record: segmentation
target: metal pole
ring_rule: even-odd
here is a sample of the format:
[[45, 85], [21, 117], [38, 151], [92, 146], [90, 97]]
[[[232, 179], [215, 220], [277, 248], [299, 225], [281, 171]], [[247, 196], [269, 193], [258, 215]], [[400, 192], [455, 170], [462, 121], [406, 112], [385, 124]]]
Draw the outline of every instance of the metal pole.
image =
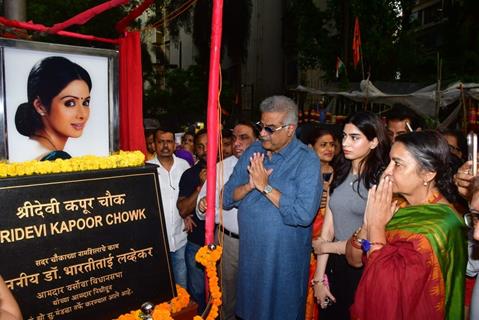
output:
[[435, 124], [436, 126], [439, 122], [439, 111], [441, 103], [441, 90], [442, 70], [442, 60], [440, 56], [439, 52], [437, 52], [437, 82], [436, 87], [437, 85], [436, 92], [436, 98], [435, 119]]
[[26, 0], [4, 0], [4, 14], [7, 19], [21, 21], [26, 21]]

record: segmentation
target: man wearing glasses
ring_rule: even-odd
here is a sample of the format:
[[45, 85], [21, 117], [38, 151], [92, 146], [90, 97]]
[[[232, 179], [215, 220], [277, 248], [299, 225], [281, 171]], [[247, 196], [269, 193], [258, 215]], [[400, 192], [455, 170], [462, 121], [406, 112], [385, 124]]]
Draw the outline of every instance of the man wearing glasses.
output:
[[289, 98], [282, 96], [273, 96], [264, 100], [260, 105], [261, 121], [257, 123], [260, 134], [259, 141], [246, 150], [239, 160], [224, 190], [224, 209], [238, 208], [238, 222], [241, 235], [240, 239], [236, 314], [242, 319], [297, 319], [304, 318], [306, 291], [308, 284], [309, 258], [311, 250], [311, 223], [317, 211], [322, 190], [319, 160], [314, 152], [294, 136], [298, 121], [298, 110], [296, 104]]

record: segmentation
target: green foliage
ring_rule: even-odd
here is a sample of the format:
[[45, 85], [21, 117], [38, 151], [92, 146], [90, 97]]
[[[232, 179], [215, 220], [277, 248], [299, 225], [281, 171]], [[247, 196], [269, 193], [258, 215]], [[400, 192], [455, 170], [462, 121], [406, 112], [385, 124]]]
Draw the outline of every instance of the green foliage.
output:
[[[59, 0], [27, 0], [27, 19], [50, 27], [56, 23], [62, 22], [88, 9], [105, 2], [105, 0], [57, 1]], [[115, 24], [127, 15], [131, 9], [136, 7], [144, 1], [142, 0], [131, 0], [125, 5], [110, 9], [98, 15], [82, 26], [73, 26], [68, 28], [68, 31], [82, 33], [107, 38], [117, 38], [120, 36], [115, 29]], [[185, 2], [182, 1], [155, 0], [153, 5], [146, 10], [149, 14], [149, 18], [145, 24], [151, 24], [165, 18], [163, 14], [172, 12]], [[179, 29], [183, 27], [187, 32], [191, 30], [191, 10], [187, 10], [169, 23], [168, 24], [168, 30], [172, 39], [176, 39], [179, 33]], [[33, 38], [38, 41], [69, 44], [88, 45], [87, 41], [64, 37], [36, 33]], [[106, 44], [99, 42], [92, 43], [95, 47], [101, 47], [112, 48], [112, 45]], [[130, 23], [129, 27], [140, 27], [140, 21], [137, 19]]]
[[194, 9], [193, 22], [193, 39], [195, 46], [198, 50], [198, 54], [196, 58], [196, 62], [201, 65], [207, 68], [209, 61], [210, 38], [211, 32], [211, 14], [212, 8], [211, 1], [205, 0], [198, 0], [196, 4]]
[[326, 14], [322, 12], [313, 4], [311, 0], [292, 0], [287, 2], [285, 17], [286, 25], [285, 27], [286, 39], [285, 49], [289, 55], [298, 55], [298, 61], [301, 66], [305, 68], [314, 68], [320, 65], [322, 61], [320, 57], [325, 54], [324, 50], [331, 51], [332, 46], [324, 46], [322, 42], [322, 32], [324, 32], [324, 24], [326, 20]]
[[252, 7], [252, 0], [224, 0], [223, 36], [224, 34], [223, 41], [225, 48], [227, 48], [227, 54], [235, 62], [243, 61], [244, 62], [247, 56], [247, 50], [250, 33], [250, 22]]
[[[361, 33], [363, 59], [365, 71], [370, 70], [374, 79], [393, 80], [397, 69], [397, 46], [399, 38], [399, 32], [401, 25], [401, 18], [395, 5], [398, 1], [384, 0], [369, 1], [353, 1], [352, 20], [356, 15], [359, 18]], [[360, 68], [358, 65], [358, 69], [355, 75], [360, 77], [359, 72]], [[354, 27], [354, 23], [350, 24]], [[350, 42], [352, 45], [352, 37]]]
[[[54, 24], [63, 22], [72, 17], [105, 1], [99, 0], [66, 1], [50, 0], [27, 0], [27, 21], [31, 21], [48, 26], [53, 26]], [[116, 22], [122, 19], [126, 14], [127, 7], [120, 6], [101, 13], [82, 26], [73, 26], [66, 29], [69, 31], [102, 37], [115, 39], [119, 36], [114, 27]], [[85, 46], [91, 45], [96, 47], [109, 48], [114, 47], [110, 44], [98, 42], [89, 43], [88, 41], [83, 40], [40, 33], [33, 33], [33, 40], [45, 42], [58, 43]], [[131, 4], [133, 5], [139, 1], [135, 0]]]
[[[252, 4], [252, 0], [224, 0], [223, 17], [222, 46], [222, 55], [226, 51], [228, 55], [233, 61], [233, 63], [239, 63], [245, 60], [247, 56], [247, 47], [250, 31], [250, 23]], [[204, 66], [208, 66], [209, 62], [209, 57], [211, 30], [212, 1], [208, 0], [198, 0], [195, 6], [193, 22], [193, 37], [195, 46], [198, 50], [197, 63]]]
[[325, 78], [329, 80], [334, 80], [334, 75], [336, 56], [340, 57], [346, 65], [349, 80], [358, 81], [362, 79], [361, 66], [353, 67], [352, 58], [352, 44], [355, 16], [359, 18], [361, 37], [361, 47], [364, 66], [365, 76], [371, 71], [371, 79], [390, 81], [395, 79], [396, 73], [400, 71], [402, 80], [417, 77], [415, 70], [427, 70], [426, 75], [431, 76], [431, 60], [425, 56], [423, 48], [417, 43], [409, 21], [409, 15], [413, 2], [408, 0], [372, 0], [368, 1], [354, 0], [329, 0], [323, 12], [313, 4], [313, 0], [288, 0], [288, 13], [290, 18], [290, 28], [296, 28], [297, 32], [295, 37], [299, 62], [303, 68], [321, 67], [326, 73]]
[[[321, 66], [327, 80], [334, 80], [334, 74], [336, 55], [346, 63], [349, 80], [358, 81], [362, 78], [360, 66], [355, 70], [352, 65], [352, 44], [355, 16], [359, 17], [362, 45], [362, 53], [365, 72], [371, 71], [371, 80], [395, 81], [396, 75], [400, 71], [401, 81], [424, 82], [429, 83], [437, 81], [437, 52], [443, 61], [443, 83], [454, 80], [479, 81], [479, 34], [476, 29], [479, 19], [479, 0], [445, 1], [443, 9], [436, 12], [437, 17], [442, 18], [442, 24], [419, 28], [419, 24], [410, 21], [410, 13], [416, 1], [406, 0], [328, 0], [326, 7], [321, 10], [313, 4], [318, 1], [310, 0], [287, 0], [285, 20], [286, 53], [290, 56], [297, 56], [299, 65], [304, 68], [313, 68]], [[433, 47], [427, 42], [438, 43], [439, 47]], [[424, 39], [424, 31], [429, 33]]]
[[[161, 90], [157, 87], [153, 87], [147, 91], [144, 101], [144, 111], [145, 117], [159, 119], [162, 124], [178, 130], [182, 125], [189, 124], [199, 121], [206, 121], [206, 114], [208, 94], [208, 76], [202, 67], [195, 65], [186, 70], [178, 69], [174, 69], [167, 72], [166, 77], [166, 86], [165, 90]], [[223, 82], [221, 97], [221, 104], [224, 109], [230, 109], [233, 103], [233, 97], [231, 87], [228, 83]]]
[[445, 12], [447, 16], [447, 21], [443, 26], [441, 32], [444, 37], [444, 46], [441, 51], [441, 55], [444, 60], [444, 66], [443, 75], [445, 79], [468, 81], [479, 81], [479, 34], [477, 30], [479, 18], [479, 1], [475, 0], [465, 0], [463, 1], [455, 1], [449, 6]]
[[[168, 24], [168, 31], [171, 38], [176, 41], [178, 38], [180, 29], [184, 29], [185, 32], [192, 32], [192, 12], [191, 8], [172, 20]], [[186, 1], [166, 1], [162, 0], [156, 2], [167, 2], [164, 4], [165, 8], [165, 12], [167, 13], [175, 11], [176, 9]], [[157, 12], [157, 16], [162, 14], [164, 12]]]

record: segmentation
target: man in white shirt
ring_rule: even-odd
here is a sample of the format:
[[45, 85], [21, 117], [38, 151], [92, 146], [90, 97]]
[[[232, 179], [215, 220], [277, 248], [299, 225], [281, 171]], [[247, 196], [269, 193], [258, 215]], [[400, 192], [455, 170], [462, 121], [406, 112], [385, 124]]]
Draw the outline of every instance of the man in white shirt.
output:
[[162, 202], [170, 253], [175, 281], [175, 282], [184, 288], [187, 288], [187, 275], [185, 259], [185, 250], [187, 239], [184, 222], [179, 213], [176, 204], [178, 198], [179, 188], [179, 182], [183, 172], [190, 168], [188, 162], [174, 155], [175, 146], [174, 133], [170, 131], [165, 131], [159, 128], [155, 134], [155, 142], [156, 154], [155, 158], [147, 162], [158, 165], [158, 171]]
[[[220, 232], [216, 234], [217, 240], [217, 244], [223, 242], [223, 255], [221, 260], [222, 266], [222, 274], [221, 278], [223, 293], [223, 303], [221, 309], [221, 319], [236, 319], [234, 310], [236, 299], [236, 275], [238, 267], [239, 239], [239, 233], [237, 215], [237, 209], [225, 210], [220, 210], [222, 205], [219, 198], [219, 191], [228, 180], [239, 158], [243, 153], [257, 138], [257, 134], [254, 127], [250, 124], [245, 122], [235, 126], [233, 132], [233, 155], [225, 159], [217, 164], [216, 199], [215, 219], [216, 223], [220, 224], [219, 228]], [[206, 201], [206, 182], [202, 187], [198, 196], [198, 200], [196, 210], [197, 216], [201, 219], [205, 219]], [[222, 171], [223, 179], [219, 178]], [[224, 229], [224, 237], [221, 236]]]

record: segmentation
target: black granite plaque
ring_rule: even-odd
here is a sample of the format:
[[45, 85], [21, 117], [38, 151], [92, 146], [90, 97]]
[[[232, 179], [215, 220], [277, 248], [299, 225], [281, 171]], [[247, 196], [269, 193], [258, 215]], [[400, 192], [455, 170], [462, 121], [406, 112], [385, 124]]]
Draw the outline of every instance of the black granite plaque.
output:
[[150, 301], [157, 303], [170, 300], [176, 293], [172, 272], [157, 173], [154, 165], [139, 168], [119, 169], [0, 179], [0, 272], [11, 289], [19, 304], [25, 319], [112, 319], [131, 310], [138, 309], [143, 302]]

